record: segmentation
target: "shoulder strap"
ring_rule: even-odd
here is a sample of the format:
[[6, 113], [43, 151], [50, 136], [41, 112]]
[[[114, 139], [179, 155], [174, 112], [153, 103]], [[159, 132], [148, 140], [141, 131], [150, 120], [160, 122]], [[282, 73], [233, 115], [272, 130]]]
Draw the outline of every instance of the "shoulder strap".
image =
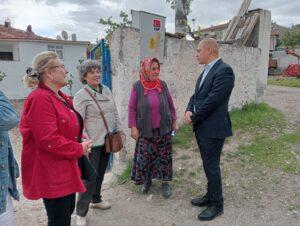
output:
[[86, 88], [84, 88], [87, 93], [89, 94], [96, 104], [100, 112], [100, 116], [101, 116], [104, 122], [104, 124], [108, 133], [110, 132], [108, 126], [108, 125], [103, 112], [97, 100], [96, 99], [89, 90], [85, 87]]

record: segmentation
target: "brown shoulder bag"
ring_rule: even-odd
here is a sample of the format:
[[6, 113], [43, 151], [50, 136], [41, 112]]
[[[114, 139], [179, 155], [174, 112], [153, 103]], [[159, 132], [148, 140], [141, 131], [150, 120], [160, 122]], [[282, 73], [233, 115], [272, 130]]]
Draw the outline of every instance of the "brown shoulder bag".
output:
[[118, 152], [123, 148], [123, 144], [121, 134], [119, 131], [117, 131], [113, 133], [109, 131], [108, 125], [103, 112], [98, 102], [89, 90], [85, 87], [86, 92], [89, 94], [96, 104], [100, 112], [100, 116], [103, 120], [107, 133], [105, 137], [105, 150], [107, 153], [112, 152]]

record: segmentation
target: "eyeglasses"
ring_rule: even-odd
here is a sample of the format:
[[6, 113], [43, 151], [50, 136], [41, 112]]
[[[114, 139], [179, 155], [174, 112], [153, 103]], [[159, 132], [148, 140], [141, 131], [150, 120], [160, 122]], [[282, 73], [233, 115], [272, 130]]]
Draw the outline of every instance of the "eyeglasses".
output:
[[66, 69], [64, 64], [60, 64], [62, 65], [59, 65], [51, 67], [51, 68], [55, 68], [59, 67], [64, 69], [65, 70]]

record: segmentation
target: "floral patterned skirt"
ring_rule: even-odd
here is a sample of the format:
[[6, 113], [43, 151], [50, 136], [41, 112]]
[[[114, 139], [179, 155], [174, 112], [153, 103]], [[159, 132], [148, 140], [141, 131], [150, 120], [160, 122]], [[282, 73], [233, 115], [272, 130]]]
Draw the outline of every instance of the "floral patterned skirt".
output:
[[171, 132], [163, 136], [160, 136], [160, 129], [154, 129], [152, 138], [139, 137], [138, 141], [137, 141], [135, 150], [133, 168], [132, 167], [131, 179], [135, 181], [136, 184], [143, 184], [150, 179], [156, 178], [157, 179], [168, 181], [172, 180], [172, 137]]

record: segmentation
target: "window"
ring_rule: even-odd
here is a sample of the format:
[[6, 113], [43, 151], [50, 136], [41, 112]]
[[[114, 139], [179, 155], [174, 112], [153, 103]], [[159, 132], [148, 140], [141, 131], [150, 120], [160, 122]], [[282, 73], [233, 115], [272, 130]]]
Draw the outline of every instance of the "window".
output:
[[3, 61], [13, 61], [14, 59], [14, 57], [13, 44], [6, 44], [6, 43], [4, 44], [0, 43], [0, 60]]
[[0, 60], [14, 61], [13, 60], [13, 52], [0, 52]]
[[59, 59], [63, 59], [63, 46], [57, 45], [48, 45], [48, 51], [52, 51], [58, 54]]

